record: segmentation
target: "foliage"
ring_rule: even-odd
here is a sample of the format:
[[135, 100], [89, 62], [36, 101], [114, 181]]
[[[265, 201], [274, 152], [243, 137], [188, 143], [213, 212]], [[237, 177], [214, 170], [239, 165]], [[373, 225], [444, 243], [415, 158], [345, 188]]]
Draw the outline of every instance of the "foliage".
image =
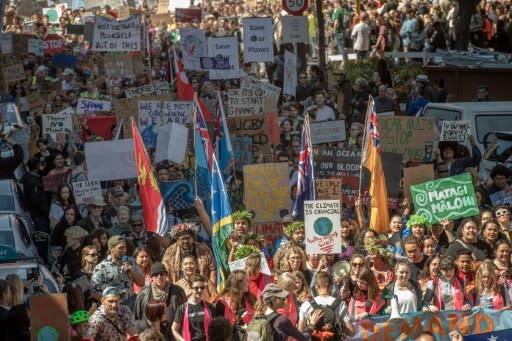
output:
[[234, 254], [236, 260], [244, 258], [254, 254], [259, 255], [261, 251], [257, 248], [255, 246], [249, 245], [240, 245], [236, 250]]

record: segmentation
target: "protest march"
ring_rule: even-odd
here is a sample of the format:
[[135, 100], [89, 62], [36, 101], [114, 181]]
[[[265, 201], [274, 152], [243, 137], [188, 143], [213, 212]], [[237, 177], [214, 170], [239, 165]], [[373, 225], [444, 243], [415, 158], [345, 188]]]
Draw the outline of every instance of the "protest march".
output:
[[[200, 0], [0, 0], [0, 90], [0, 340], [67, 340], [258, 341], [419, 340], [424, 341], [505, 340], [512, 330], [512, 115], [505, 109], [488, 118], [481, 104], [491, 109], [511, 102], [493, 102], [492, 84], [471, 84], [471, 93], [455, 92], [463, 76], [429, 78], [452, 61], [444, 51], [463, 51], [465, 64], [477, 66], [473, 53], [496, 63], [509, 63], [512, 46], [512, 9], [508, 1], [417, 0], [315, 0]], [[467, 99], [463, 116], [457, 111], [459, 99]]]

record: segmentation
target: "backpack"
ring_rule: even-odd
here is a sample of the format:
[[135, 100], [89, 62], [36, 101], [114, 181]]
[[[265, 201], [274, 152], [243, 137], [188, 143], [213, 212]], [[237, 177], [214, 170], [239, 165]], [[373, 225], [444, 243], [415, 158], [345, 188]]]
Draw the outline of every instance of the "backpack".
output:
[[279, 341], [279, 338], [272, 327], [273, 321], [281, 314], [274, 312], [267, 316], [255, 316], [252, 320], [248, 325], [246, 330], [247, 336], [247, 341]]
[[[314, 311], [315, 310], [319, 309], [323, 312], [323, 316], [319, 322], [314, 326], [314, 331], [317, 332], [327, 331], [333, 333], [334, 335], [323, 340], [334, 341], [339, 340], [342, 334], [342, 326], [338, 323], [337, 314], [337, 308], [342, 302], [340, 298], [336, 298], [330, 305], [320, 305], [313, 299], [309, 301], [309, 302]], [[313, 335], [311, 340], [321, 340]]]

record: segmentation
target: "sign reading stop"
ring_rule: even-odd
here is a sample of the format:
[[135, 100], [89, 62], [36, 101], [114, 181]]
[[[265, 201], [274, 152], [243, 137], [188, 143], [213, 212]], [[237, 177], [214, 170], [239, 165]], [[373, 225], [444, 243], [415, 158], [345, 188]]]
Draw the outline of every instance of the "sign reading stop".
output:
[[306, 9], [308, 5], [308, 1], [306, 0], [282, 0], [282, 5], [284, 10], [288, 13], [292, 15], [301, 15]]

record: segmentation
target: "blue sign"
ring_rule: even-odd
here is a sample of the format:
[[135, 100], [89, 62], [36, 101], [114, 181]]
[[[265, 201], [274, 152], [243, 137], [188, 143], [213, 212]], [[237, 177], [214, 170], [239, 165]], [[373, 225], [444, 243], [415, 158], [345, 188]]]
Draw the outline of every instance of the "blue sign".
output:
[[221, 55], [217, 55], [216, 57], [200, 57], [200, 61], [202, 69], [209, 69], [224, 70], [231, 69], [231, 67], [229, 63], [229, 56], [225, 57]]

